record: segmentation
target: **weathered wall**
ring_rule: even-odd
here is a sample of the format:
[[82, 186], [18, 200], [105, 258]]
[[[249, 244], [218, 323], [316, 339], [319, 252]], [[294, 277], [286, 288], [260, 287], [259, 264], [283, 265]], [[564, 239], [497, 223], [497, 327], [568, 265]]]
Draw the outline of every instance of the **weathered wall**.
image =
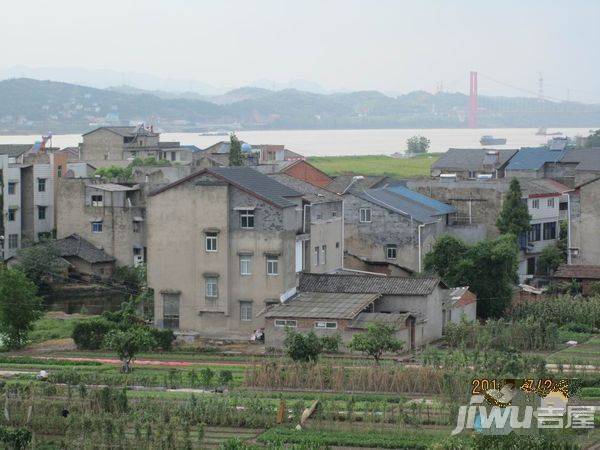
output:
[[97, 160], [121, 160], [125, 159], [123, 155], [123, 137], [105, 129], [100, 129], [92, 133], [84, 135], [81, 153], [81, 159], [86, 161]]
[[571, 228], [571, 247], [578, 249], [579, 254], [572, 257], [572, 264], [583, 264], [600, 265], [600, 240], [598, 236], [600, 228], [600, 180], [584, 185], [578, 190], [571, 194], [571, 209], [572, 213]]
[[[20, 167], [10, 167], [7, 155], [0, 155], [0, 166], [2, 194], [2, 223], [1, 232], [5, 238], [3, 242], [4, 259], [7, 259], [15, 255], [21, 244], [22, 210], [21, 187], [22, 189], [21, 171]], [[14, 221], [8, 221], [8, 209], [14, 209]], [[9, 183], [14, 183], [14, 194], [9, 194]], [[10, 243], [16, 236], [16, 247], [10, 249]]]
[[52, 291], [44, 298], [43, 306], [51, 311], [62, 311], [69, 314], [80, 313], [83, 307], [88, 314], [100, 314], [106, 311], [116, 311], [121, 305], [121, 304], [129, 299], [129, 294], [121, 290], [110, 289], [100, 285], [77, 285], [67, 284], [65, 285], [53, 285]]
[[289, 175], [296, 178], [320, 187], [325, 187], [334, 180], [305, 161], [302, 161], [295, 164], [283, 172]]

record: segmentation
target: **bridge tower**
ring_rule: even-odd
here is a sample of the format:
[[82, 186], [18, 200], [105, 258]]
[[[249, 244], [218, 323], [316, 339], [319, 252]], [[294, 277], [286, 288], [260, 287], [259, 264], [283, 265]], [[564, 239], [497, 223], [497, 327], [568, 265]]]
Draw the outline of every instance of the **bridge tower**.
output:
[[470, 71], [470, 78], [469, 89], [470, 87], [469, 103], [468, 124], [469, 128], [477, 128], [477, 116], [478, 102], [477, 71]]

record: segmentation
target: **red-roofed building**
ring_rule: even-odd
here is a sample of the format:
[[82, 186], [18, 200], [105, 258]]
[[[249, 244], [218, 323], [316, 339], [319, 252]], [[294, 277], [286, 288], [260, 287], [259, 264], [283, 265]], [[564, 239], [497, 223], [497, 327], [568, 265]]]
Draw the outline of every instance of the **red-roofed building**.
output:
[[470, 291], [468, 286], [454, 288], [449, 290], [447, 297], [443, 304], [443, 309], [442, 313], [443, 317], [443, 332], [449, 323], [459, 323], [464, 316], [467, 320], [476, 320], [476, 316], [477, 298], [475, 294]]

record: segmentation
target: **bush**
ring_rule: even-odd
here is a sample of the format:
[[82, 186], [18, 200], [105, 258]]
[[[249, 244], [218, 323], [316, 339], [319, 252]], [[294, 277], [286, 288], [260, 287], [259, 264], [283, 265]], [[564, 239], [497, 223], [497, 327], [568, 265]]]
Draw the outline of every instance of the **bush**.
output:
[[19, 450], [24, 449], [28, 447], [31, 440], [32, 436], [31, 432], [24, 428], [14, 428], [0, 427], [0, 442], [6, 444], [7, 448], [15, 450]]
[[75, 326], [72, 335], [72, 337], [78, 349], [89, 350], [96, 350], [101, 348], [105, 335], [110, 331], [116, 328], [116, 324], [103, 318], [94, 319], [78, 322]]
[[595, 328], [600, 328], [600, 296], [584, 298], [574, 298], [570, 296], [563, 295], [563, 296], [549, 298], [542, 301], [528, 302], [517, 305], [513, 310], [511, 314], [514, 318], [524, 318], [528, 316], [534, 316], [538, 321], [555, 323], [560, 326], [572, 323], [576, 323], [588, 325]]
[[340, 334], [336, 334], [329, 336], [324, 336], [320, 337], [322, 345], [324, 351], [330, 353], [338, 353], [340, 347], [342, 343], [342, 339]]
[[233, 381], [233, 375], [231, 371], [229, 370], [220, 370], [218, 376], [218, 380], [219, 384], [224, 385], [226, 385]]
[[286, 329], [286, 337], [284, 342], [286, 353], [293, 361], [311, 362], [316, 362], [323, 349], [323, 344], [322, 342], [313, 331], [306, 334], [299, 333], [290, 329]]
[[168, 351], [172, 350], [173, 344], [176, 337], [173, 331], [169, 329], [160, 329], [152, 328], [150, 330], [152, 336], [156, 342], [156, 346], [164, 351]]

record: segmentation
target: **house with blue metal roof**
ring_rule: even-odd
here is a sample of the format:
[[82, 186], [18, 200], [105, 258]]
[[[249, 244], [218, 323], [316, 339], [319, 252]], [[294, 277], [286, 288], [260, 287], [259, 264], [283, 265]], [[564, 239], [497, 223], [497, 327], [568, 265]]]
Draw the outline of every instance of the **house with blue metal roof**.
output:
[[515, 177], [522, 178], [543, 178], [547, 170], [559, 164], [562, 159], [567, 153], [567, 149], [553, 149], [545, 146], [543, 147], [525, 147], [520, 149], [511, 159], [505, 169], [505, 178]]
[[399, 185], [349, 192], [344, 195], [344, 206], [345, 254], [371, 262], [391, 262], [415, 271], [421, 271], [423, 256], [430, 251], [438, 236], [448, 232], [454, 221], [453, 217], [457, 211], [454, 207], [421, 194]]

